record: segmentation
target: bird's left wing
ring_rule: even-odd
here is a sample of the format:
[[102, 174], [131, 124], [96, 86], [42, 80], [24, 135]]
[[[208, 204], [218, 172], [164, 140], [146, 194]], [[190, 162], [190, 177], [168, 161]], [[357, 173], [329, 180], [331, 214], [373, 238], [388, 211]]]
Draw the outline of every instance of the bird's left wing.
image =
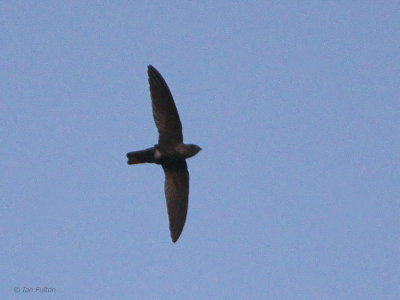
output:
[[173, 242], [176, 242], [181, 234], [185, 223], [187, 213], [188, 205], [189, 183], [189, 175], [185, 159], [179, 159], [172, 162], [162, 164], [165, 174], [165, 191], [169, 220], [170, 233]]

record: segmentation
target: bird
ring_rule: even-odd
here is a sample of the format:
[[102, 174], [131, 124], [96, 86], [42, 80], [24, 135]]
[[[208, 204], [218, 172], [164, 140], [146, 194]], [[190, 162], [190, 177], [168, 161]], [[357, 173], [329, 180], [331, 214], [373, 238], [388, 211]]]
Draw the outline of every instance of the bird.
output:
[[143, 163], [154, 163], [162, 166], [165, 176], [164, 189], [168, 214], [170, 234], [173, 244], [178, 240], [182, 232], [186, 219], [188, 207], [189, 187], [189, 173], [187, 167], [186, 159], [195, 156], [202, 148], [194, 144], [183, 144], [182, 126], [174, 100], [170, 90], [166, 82], [158, 70], [151, 65], [148, 65], [148, 79], [151, 97], [153, 118], [159, 134], [158, 143], [151, 147], [143, 150], [130, 152], [126, 154], [128, 159], [127, 164], [131, 165]]

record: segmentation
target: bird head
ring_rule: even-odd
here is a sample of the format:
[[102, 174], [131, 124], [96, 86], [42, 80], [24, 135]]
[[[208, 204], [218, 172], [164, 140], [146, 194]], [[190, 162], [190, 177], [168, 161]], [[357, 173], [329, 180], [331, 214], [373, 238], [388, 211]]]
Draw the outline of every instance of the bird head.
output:
[[203, 150], [198, 145], [192, 144], [182, 144], [177, 147], [177, 152], [181, 154], [184, 158], [189, 158], [195, 155], [200, 151]]

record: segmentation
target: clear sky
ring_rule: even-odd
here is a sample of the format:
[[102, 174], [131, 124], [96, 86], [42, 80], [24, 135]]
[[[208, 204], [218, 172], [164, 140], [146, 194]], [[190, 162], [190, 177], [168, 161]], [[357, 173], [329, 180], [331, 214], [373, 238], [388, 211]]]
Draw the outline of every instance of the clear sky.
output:
[[[178, 1], [3, 1], [0, 5], [0, 291], [1, 299], [44, 299], [44, 293], [36, 292], [36, 287], [56, 289], [47, 296], [55, 299], [399, 299], [400, 291], [400, 5], [397, 1]], [[153, 121], [146, 71], [148, 63], [154, 65], [168, 81], [182, 121], [185, 142], [198, 144], [204, 149], [188, 162], [191, 179], [188, 218], [180, 240], [174, 245], [170, 239], [164, 193], [164, 177], [161, 167], [154, 165], [127, 166], [125, 153], [153, 146], [159, 138]], [[33, 292], [23, 292], [23, 288], [33, 288]]]

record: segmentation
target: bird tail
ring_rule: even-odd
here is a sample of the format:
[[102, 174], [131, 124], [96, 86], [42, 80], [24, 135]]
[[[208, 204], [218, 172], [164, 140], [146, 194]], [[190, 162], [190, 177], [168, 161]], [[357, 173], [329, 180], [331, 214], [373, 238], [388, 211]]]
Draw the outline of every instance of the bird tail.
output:
[[143, 150], [126, 153], [128, 154], [126, 155], [128, 159], [127, 163], [130, 165], [134, 164], [145, 163], [154, 163], [155, 161], [154, 155], [155, 153], [155, 149], [154, 147]]

